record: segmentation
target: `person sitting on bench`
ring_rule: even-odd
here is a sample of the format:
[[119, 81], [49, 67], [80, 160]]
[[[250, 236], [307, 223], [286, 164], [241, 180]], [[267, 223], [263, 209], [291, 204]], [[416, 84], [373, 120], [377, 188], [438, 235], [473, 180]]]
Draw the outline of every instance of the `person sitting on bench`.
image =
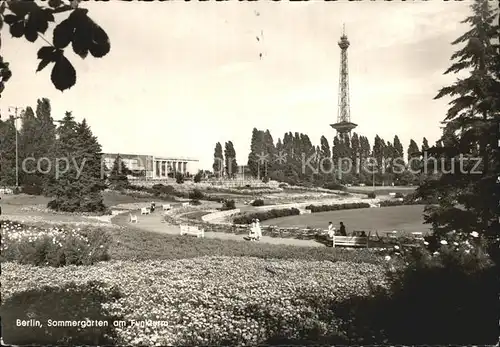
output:
[[328, 227], [328, 237], [331, 238], [335, 235], [335, 227], [334, 227], [332, 222], [330, 220]]
[[339, 235], [342, 236], [347, 236], [346, 230], [345, 226], [341, 220], [340, 224]]
[[366, 231], [361, 231], [360, 235], [358, 236], [363, 237], [367, 237], [366, 233], [364, 232]]

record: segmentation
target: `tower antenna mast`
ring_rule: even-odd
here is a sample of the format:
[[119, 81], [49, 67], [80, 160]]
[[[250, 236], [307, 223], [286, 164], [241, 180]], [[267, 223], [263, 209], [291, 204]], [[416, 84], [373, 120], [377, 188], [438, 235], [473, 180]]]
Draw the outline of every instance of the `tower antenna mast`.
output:
[[338, 44], [341, 50], [338, 98], [338, 108], [337, 123], [329, 125], [337, 131], [337, 136], [344, 139], [349, 138], [352, 130], [357, 127], [357, 124], [351, 122], [350, 117], [349, 83], [348, 60], [347, 50], [350, 45], [350, 43], [345, 32], [345, 23], [343, 26], [342, 35]]

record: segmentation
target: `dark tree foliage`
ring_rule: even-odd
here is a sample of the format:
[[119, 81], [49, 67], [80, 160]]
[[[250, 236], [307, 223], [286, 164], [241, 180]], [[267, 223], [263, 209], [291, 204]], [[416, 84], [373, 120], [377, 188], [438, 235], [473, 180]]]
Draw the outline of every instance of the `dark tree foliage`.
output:
[[218, 177], [223, 174], [222, 173], [224, 165], [223, 151], [222, 146], [220, 142], [217, 142], [215, 147], [214, 150], [214, 161], [212, 166], [214, 174]]
[[[389, 184], [396, 183], [406, 185], [417, 182], [417, 177], [406, 171], [406, 164], [403, 147], [397, 135], [392, 143], [376, 136], [373, 151], [367, 138], [356, 133], [344, 140], [338, 136], [333, 137], [332, 148], [325, 136], [321, 136], [319, 145], [314, 146], [307, 134], [287, 132], [282, 138], [278, 138], [275, 146], [269, 129], [265, 131], [254, 128], [252, 132], [250, 152], [248, 158], [248, 166], [253, 177], [264, 177], [294, 185], [317, 186], [323, 186], [342, 183], [347, 184], [372, 183], [372, 173], [366, 169], [375, 169], [377, 182], [381, 184]], [[419, 171], [421, 167], [420, 151], [416, 143], [412, 139], [409, 150], [416, 159], [413, 164], [414, 170]], [[352, 162], [349, 173], [347, 170], [349, 158]], [[375, 157], [378, 164], [374, 167], [374, 161], [369, 157]], [[343, 169], [341, 171], [339, 165], [343, 165]]]
[[114, 189], [120, 189], [128, 187], [129, 183], [127, 175], [130, 174], [130, 170], [127, 168], [120, 155], [117, 155], [114, 162], [110, 173], [108, 179], [110, 187]]
[[408, 147], [407, 153], [409, 165], [409, 167], [414, 173], [418, 171], [420, 168], [420, 159], [419, 161], [420, 155], [420, 151], [417, 144], [416, 143], [412, 138]]
[[236, 158], [236, 154], [233, 143], [229, 141], [225, 143], [224, 155], [225, 161], [225, 166], [226, 174], [228, 178], [234, 178], [237, 173], [238, 166], [237, 163]]
[[259, 154], [260, 144], [259, 142], [260, 134], [259, 130], [257, 128], [253, 128], [252, 133], [250, 151], [247, 164], [250, 170], [251, 174], [255, 177], [259, 176], [258, 175], [257, 170], [258, 172], [258, 162], [257, 164], [258, 159], [257, 155]]
[[[54, 210], [72, 212], [102, 212], [106, 209], [103, 202], [102, 191], [106, 188], [105, 179], [101, 168], [102, 152], [101, 146], [84, 119], [80, 124], [76, 122], [71, 112], [67, 112], [57, 129], [57, 139], [54, 149], [54, 160], [51, 173], [50, 194], [54, 199], [48, 203], [48, 207]], [[67, 159], [67, 161], [61, 163], [61, 159]]]
[[4, 120], [0, 119], [0, 186], [14, 186], [16, 181], [15, 174], [15, 138], [16, 134], [15, 121], [13, 117], [8, 118], [10, 119]]
[[200, 170], [193, 178], [194, 183], [200, 183], [203, 177], [203, 172]]
[[320, 160], [322, 172], [328, 173], [331, 172], [332, 168], [332, 163], [329, 159], [333, 158], [332, 157], [330, 146], [326, 137], [322, 136], [320, 139]]
[[475, 231], [492, 241], [498, 251], [500, 193], [496, 181], [500, 171], [500, 155], [497, 136], [500, 118], [500, 55], [498, 42], [499, 28], [494, 18], [498, 18], [498, 8], [492, 8], [493, 3], [486, 0], [475, 0], [471, 6], [472, 14], [463, 21], [469, 24], [471, 29], [454, 41], [453, 45], [464, 45], [451, 57], [452, 65], [445, 73], [467, 72], [466, 77], [457, 78], [455, 83], [441, 89], [436, 98], [451, 97], [450, 107], [444, 121], [445, 125], [440, 145], [426, 150], [430, 154], [443, 160], [446, 170], [441, 172], [437, 178], [428, 180], [418, 188], [418, 194], [422, 197], [434, 196], [439, 198], [439, 205], [427, 206], [425, 220], [432, 225], [435, 233], [439, 235], [453, 230], [464, 233]]
[[[32, 44], [40, 38], [48, 44], [39, 49], [37, 56], [40, 61], [36, 71], [40, 71], [52, 63], [51, 81], [58, 90], [64, 91], [75, 85], [77, 77], [74, 67], [64, 54], [66, 46], [72, 45], [72, 50], [83, 59], [90, 53], [93, 57], [101, 58], [110, 52], [110, 41], [105, 31], [88, 16], [88, 10], [78, 7], [79, 1], [71, 1], [70, 5], [61, 0], [49, 0], [47, 6], [38, 4], [34, 1], [24, 0], [1, 0], [0, 5], [0, 30], [5, 22], [9, 27], [9, 32], [13, 38], [24, 38]], [[4, 61], [0, 54], [0, 98], [6, 82], [12, 77], [8, 62]], [[52, 43], [48, 42], [44, 37], [51, 24], [56, 22], [56, 16], [69, 12], [69, 16], [54, 26]]]

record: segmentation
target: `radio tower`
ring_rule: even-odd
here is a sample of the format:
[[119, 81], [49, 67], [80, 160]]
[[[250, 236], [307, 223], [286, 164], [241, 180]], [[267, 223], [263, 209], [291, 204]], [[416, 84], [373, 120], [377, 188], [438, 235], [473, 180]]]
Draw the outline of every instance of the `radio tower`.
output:
[[339, 77], [339, 86], [338, 109], [337, 123], [331, 125], [331, 127], [337, 131], [337, 136], [344, 139], [349, 138], [352, 130], [357, 127], [357, 124], [350, 122], [350, 115], [349, 92], [348, 63], [347, 50], [350, 44], [345, 33], [345, 25], [344, 23], [342, 37], [338, 43], [341, 50], [341, 59]]

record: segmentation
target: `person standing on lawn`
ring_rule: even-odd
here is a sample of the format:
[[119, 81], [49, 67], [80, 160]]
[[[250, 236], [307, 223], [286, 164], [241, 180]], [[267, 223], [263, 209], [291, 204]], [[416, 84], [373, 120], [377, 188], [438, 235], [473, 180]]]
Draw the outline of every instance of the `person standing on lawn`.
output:
[[254, 240], [256, 237], [256, 223], [255, 219], [252, 219], [252, 222], [250, 226], [249, 235], [250, 240]]
[[258, 239], [259, 241], [262, 236], [262, 232], [259, 219], [256, 219], [255, 224], [255, 229], [257, 241]]

